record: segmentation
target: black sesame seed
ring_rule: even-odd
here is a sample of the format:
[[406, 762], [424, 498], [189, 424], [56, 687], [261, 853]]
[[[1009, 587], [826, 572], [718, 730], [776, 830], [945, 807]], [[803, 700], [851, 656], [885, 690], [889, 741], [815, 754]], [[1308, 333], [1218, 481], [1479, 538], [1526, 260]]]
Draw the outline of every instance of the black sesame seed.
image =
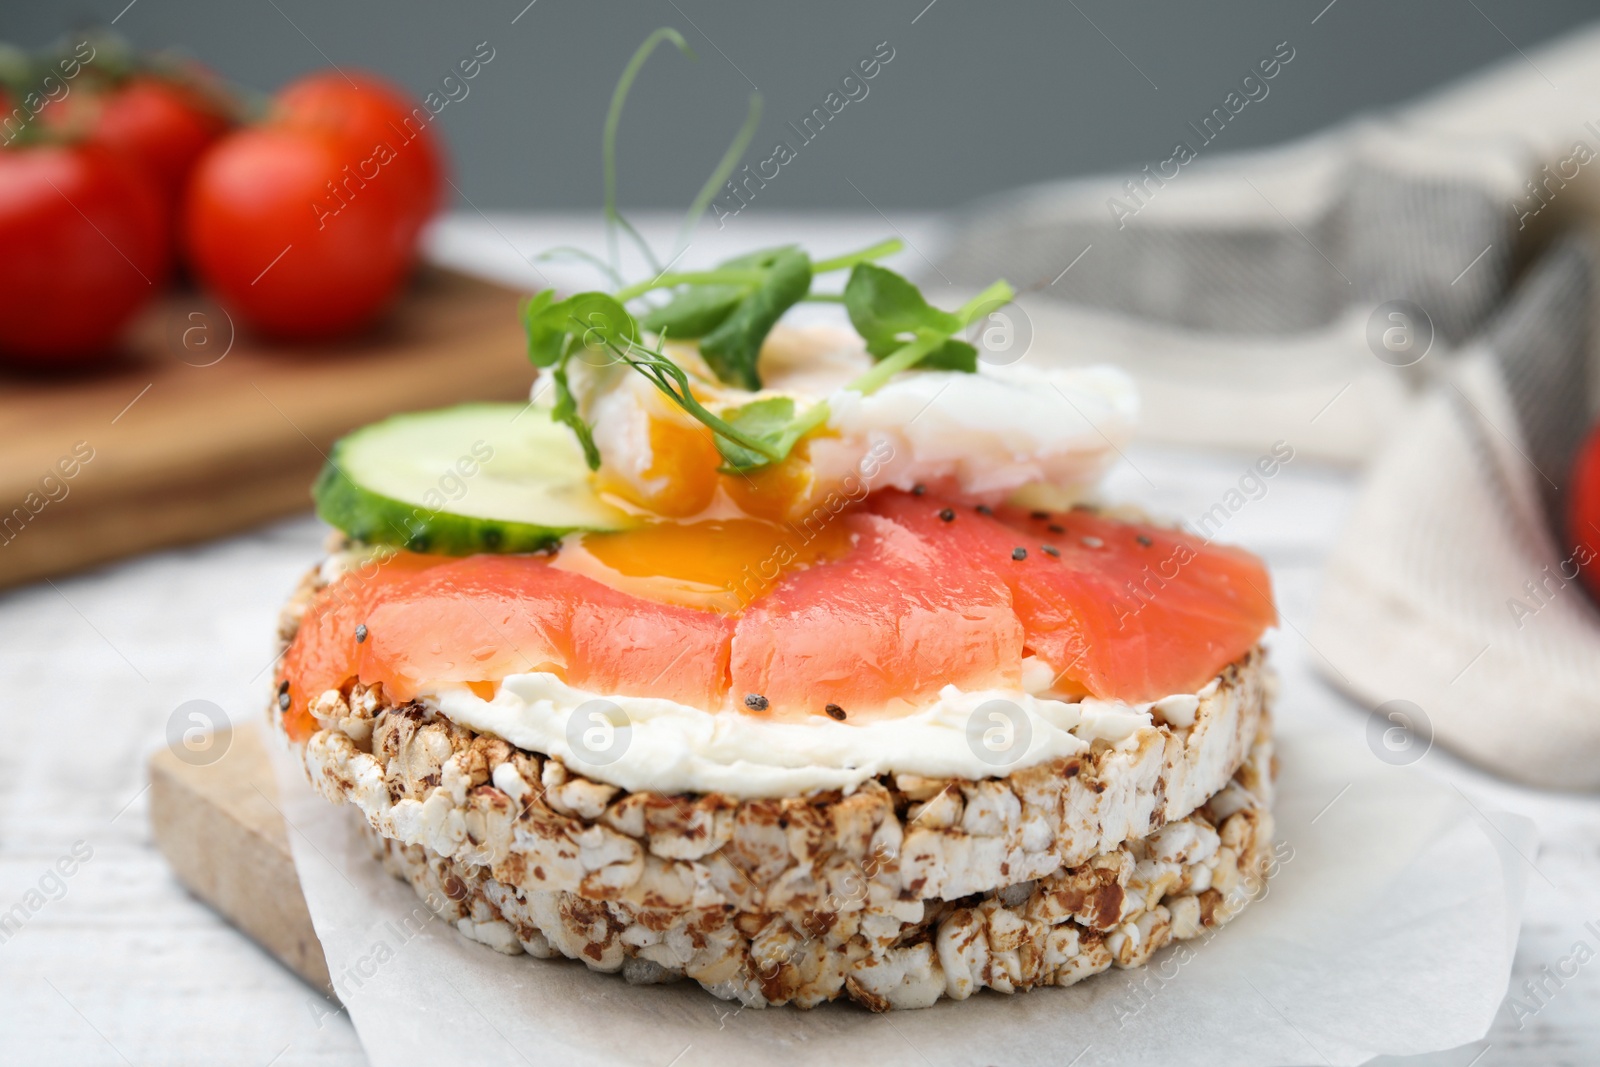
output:
[[1152, 539], [1140, 533], [1136, 538], [1137, 543], [1144, 547], [1151, 547], [1154, 543]]
[[939, 518], [945, 522], [953, 522], [956, 516], [954, 510], [949, 508], [944, 508], [939, 513]]
[[920, 483], [918, 483], [912, 487], [911, 491], [913, 495], [918, 496], [924, 495], [926, 491], [926, 486]]
[[1047, 545], [1042, 546], [1042, 551], [1053, 557], [1060, 557], [1060, 551], [1053, 546]]
[[844, 721], [846, 718], [846, 712], [838, 704], [828, 703], [825, 708], [825, 712], [832, 718], [839, 721]]
[[769, 705], [769, 700], [763, 695], [751, 693], [746, 695], [744, 699], [745, 706], [757, 711], [764, 711], [768, 709]]
[[1044, 520], [1049, 518], [1049, 513], [1042, 511], [1031, 511], [1031, 517], [1036, 520]]
[[1063, 534], [1066, 532], [1064, 527], [1058, 524], [1052, 523], [1046, 527], [1050, 532], [1058, 534]]
[[291, 701], [288, 689], [288, 682], [284, 681], [280, 686], [277, 700], [278, 706], [281, 711], [288, 711]]
[[993, 513], [992, 509], [986, 505], [979, 504], [975, 507], [975, 511], [980, 514], [987, 515], [992, 515]]
[[368, 627], [364, 624], [359, 624], [355, 629], [355, 636], [358, 643], [363, 643], [366, 639], [368, 635]]
[[1018, 561], [1026, 560], [1027, 555], [1027, 550], [1022, 547], [1017, 547], [1012, 550], [1012, 559]]

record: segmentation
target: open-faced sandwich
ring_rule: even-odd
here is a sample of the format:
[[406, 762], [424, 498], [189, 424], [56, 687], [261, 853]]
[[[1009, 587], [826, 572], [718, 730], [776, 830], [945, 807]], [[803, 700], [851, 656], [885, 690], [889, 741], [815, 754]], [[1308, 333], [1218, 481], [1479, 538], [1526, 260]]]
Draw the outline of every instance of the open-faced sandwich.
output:
[[[360, 811], [382, 861], [466, 935], [503, 952], [568, 957], [641, 983], [686, 979], [754, 1007], [851, 999], [877, 1011], [1072, 982], [1220, 926], [1257, 892], [1272, 833], [1271, 679], [1259, 641], [1275, 618], [1266, 568], [1250, 554], [1091, 500], [1095, 484], [1131, 431], [1137, 402], [1118, 370], [988, 364], [964, 336], [1014, 294], [1001, 282], [952, 312], [931, 306], [911, 283], [874, 262], [898, 247], [892, 242], [818, 263], [793, 246], [564, 300], [542, 292], [523, 308], [538, 381], [531, 404], [480, 404], [390, 418], [341, 440], [315, 488], [320, 513], [340, 531], [328, 558], [308, 575], [286, 609], [273, 713], [321, 794]], [[779, 325], [801, 300], [841, 301], [854, 329]]]

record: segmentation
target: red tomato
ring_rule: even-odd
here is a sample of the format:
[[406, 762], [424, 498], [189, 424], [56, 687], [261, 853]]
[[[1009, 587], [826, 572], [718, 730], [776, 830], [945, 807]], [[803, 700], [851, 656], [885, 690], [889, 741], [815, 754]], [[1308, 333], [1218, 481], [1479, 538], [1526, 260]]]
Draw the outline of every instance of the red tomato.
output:
[[1594, 596], [1600, 600], [1600, 425], [1596, 425], [1580, 450], [1572, 471], [1572, 486], [1568, 503], [1568, 536], [1581, 576]]
[[291, 83], [277, 94], [274, 121], [291, 126], [316, 128], [328, 131], [340, 139], [350, 171], [368, 182], [398, 185], [405, 189], [400, 198], [410, 209], [418, 228], [439, 209], [444, 171], [441, 153], [429, 124], [433, 115], [425, 107], [412, 103], [402, 90], [373, 75], [352, 71], [349, 77], [334, 71], [315, 73]]
[[87, 365], [108, 356], [119, 333], [131, 317], [160, 292], [168, 274], [171, 256], [169, 211], [148, 176], [137, 165], [100, 146], [41, 145], [0, 150], [0, 296], [0, 355], [14, 365], [54, 367]]
[[58, 142], [75, 142], [87, 138], [100, 108], [100, 102], [104, 89], [85, 73], [67, 95], [44, 105], [35, 118], [40, 128]]
[[177, 82], [153, 76], [136, 76], [102, 98], [90, 131], [91, 139], [132, 157], [148, 168], [175, 205], [189, 173], [202, 152], [227, 130], [230, 121], [196, 91]]
[[188, 187], [183, 232], [190, 264], [228, 310], [257, 331], [286, 338], [320, 341], [367, 325], [385, 309], [405, 279], [412, 257], [414, 229], [395, 199], [397, 190], [343, 175], [345, 156], [339, 140], [316, 130], [268, 126], [240, 130], [220, 141], [199, 162]]

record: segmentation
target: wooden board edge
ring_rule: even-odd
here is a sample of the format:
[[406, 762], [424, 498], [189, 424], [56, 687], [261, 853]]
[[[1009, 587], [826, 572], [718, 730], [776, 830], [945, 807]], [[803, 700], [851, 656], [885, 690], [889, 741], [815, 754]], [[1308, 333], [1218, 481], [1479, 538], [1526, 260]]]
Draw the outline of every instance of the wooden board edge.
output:
[[213, 744], [225, 745], [221, 758], [204, 766], [187, 762], [168, 749], [160, 749], [149, 759], [151, 828], [154, 840], [180, 882], [193, 894], [317, 990], [336, 1000], [327, 964], [308, 911], [290, 851], [287, 828], [276, 808], [277, 790], [263, 740], [257, 727], [242, 725], [213, 737]]

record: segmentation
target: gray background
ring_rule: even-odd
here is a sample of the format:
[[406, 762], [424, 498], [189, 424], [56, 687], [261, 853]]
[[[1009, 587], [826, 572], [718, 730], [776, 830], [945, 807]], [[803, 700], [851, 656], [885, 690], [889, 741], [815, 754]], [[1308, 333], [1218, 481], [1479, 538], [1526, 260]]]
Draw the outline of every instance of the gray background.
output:
[[435, 123], [452, 149], [456, 184], [481, 208], [589, 209], [599, 204], [599, 131], [611, 86], [631, 50], [655, 26], [680, 28], [700, 56], [696, 63], [660, 50], [642, 74], [622, 127], [622, 197], [625, 207], [685, 206], [740, 124], [753, 84], [765, 97], [765, 117], [747, 161], [767, 158], [786, 124], [810, 112], [882, 40], [896, 51], [863, 100], [851, 104], [762, 191], [753, 207], [869, 210], [864, 197], [883, 208], [944, 208], [1007, 186], [1157, 161], [1280, 42], [1289, 41], [1296, 58], [1217, 140], [1216, 150], [1273, 143], [1323, 127], [1356, 112], [1400, 101], [1599, 16], [1597, 3], [1501, 0], [1347, 0], [1118, 3], [1108, 0], [990, 3], [967, 0], [777, 3], [766, 0], [535, 0], [380, 3], [375, 0], [134, 0], [4, 1], [0, 38], [37, 46], [78, 25], [110, 21], [140, 46], [180, 46], [248, 87], [269, 92], [294, 75], [332, 63], [382, 72], [419, 94], [437, 86], [482, 41], [495, 50], [494, 59]]

